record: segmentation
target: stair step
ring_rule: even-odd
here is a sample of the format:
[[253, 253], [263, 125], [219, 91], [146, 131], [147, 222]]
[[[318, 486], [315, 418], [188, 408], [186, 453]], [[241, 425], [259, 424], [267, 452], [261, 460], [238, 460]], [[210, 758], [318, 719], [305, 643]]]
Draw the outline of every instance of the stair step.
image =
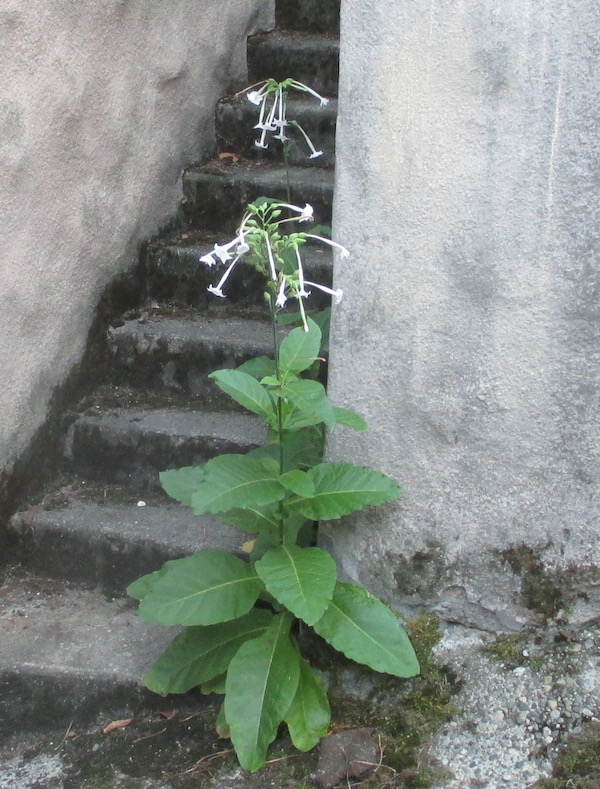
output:
[[246, 533], [226, 525], [209, 515], [197, 516], [188, 508], [175, 502], [145, 502], [145, 506], [137, 506], [137, 502], [127, 503], [111, 501], [109, 489], [108, 500], [79, 499], [62, 506], [46, 509], [36, 506], [14, 514], [9, 525], [9, 531], [17, 540], [17, 559], [26, 571], [72, 582], [83, 582], [101, 587], [105, 593], [123, 594], [127, 585], [137, 578], [160, 567], [165, 561], [194, 553], [200, 550], [219, 548], [242, 556], [241, 545], [252, 537]]
[[278, 30], [271, 33], [261, 34], [249, 38], [247, 48], [249, 83], [252, 84], [268, 78], [273, 78], [279, 81], [292, 77], [327, 97], [337, 96], [338, 88], [339, 58], [339, 42], [337, 38], [321, 34], [282, 31]]
[[339, 33], [340, 17], [340, 0], [276, 0], [276, 26], [281, 29], [298, 30], [327, 33]]
[[272, 332], [270, 324], [241, 318], [212, 319], [203, 317], [167, 318], [149, 316], [128, 322], [109, 331], [109, 348], [112, 358], [111, 370], [113, 382], [148, 389], [178, 391], [213, 400], [219, 391], [207, 375], [216, 369], [237, 367], [249, 358], [272, 354]]
[[[333, 100], [323, 107], [316, 99], [295, 99], [289, 98], [287, 102], [287, 118], [299, 123], [310, 138], [315, 147], [323, 152], [321, 157], [309, 158], [310, 151], [300, 132], [290, 126], [287, 132], [292, 142], [289, 147], [289, 160], [292, 165], [301, 166], [333, 167], [335, 159], [335, 135], [337, 111], [337, 101]], [[260, 133], [253, 129], [258, 120], [258, 108], [244, 97], [236, 98], [224, 98], [218, 102], [216, 110], [216, 129], [218, 150], [226, 152], [235, 152], [244, 157], [255, 159], [283, 160], [282, 143], [269, 136], [267, 149], [258, 148], [254, 143]]]
[[102, 710], [114, 709], [132, 711], [156, 704], [156, 698], [140, 687], [140, 679], [176, 633], [177, 629], [148, 625], [136, 616], [133, 601], [109, 600], [97, 591], [71, 588], [63, 583], [43, 578], [8, 580], [0, 589], [0, 737], [11, 735], [20, 730], [64, 726], [70, 723], [89, 722]]
[[[184, 215], [190, 227], [199, 230], [214, 230], [234, 234], [248, 203], [262, 196], [266, 196], [287, 201], [287, 180], [285, 168], [281, 166], [268, 166], [262, 163], [249, 166], [241, 165], [226, 165], [217, 161], [187, 170], [183, 175]], [[317, 222], [330, 224], [332, 207], [334, 179], [332, 171], [310, 168], [293, 167], [288, 171], [293, 203], [300, 205], [309, 204], [313, 206]]]
[[200, 464], [219, 454], [245, 452], [265, 442], [266, 433], [262, 420], [252, 415], [206, 411], [185, 411], [165, 408], [148, 410], [119, 409], [80, 416], [70, 427], [66, 447], [66, 455], [75, 471], [91, 478], [130, 484], [136, 487], [159, 487], [158, 472], [166, 469]]
[[[206, 290], [209, 284], [216, 284], [217, 270], [199, 262], [199, 258], [212, 250], [215, 239], [207, 242], [205, 235], [194, 232], [158, 240], [150, 244], [146, 251], [145, 265], [147, 294], [151, 298], [173, 301], [177, 304], [201, 308], [214, 307], [222, 301]], [[264, 283], [262, 278], [251, 266], [243, 265], [237, 268], [225, 288], [227, 298], [222, 302], [223, 306], [235, 306], [258, 305], [264, 312]], [[308, 244], [303, 247], [302, 255], [305, 268], [311, 280], [330, 286], [332, 277], [332, 257], [330, 248]], [[315, 290], [306, 305], [311, 309], [320, 309], [327, 306], [328, 300], [320, 297], [319, 292]], [[230, 239], [223, 237], [218, 240], [222, 243]]]

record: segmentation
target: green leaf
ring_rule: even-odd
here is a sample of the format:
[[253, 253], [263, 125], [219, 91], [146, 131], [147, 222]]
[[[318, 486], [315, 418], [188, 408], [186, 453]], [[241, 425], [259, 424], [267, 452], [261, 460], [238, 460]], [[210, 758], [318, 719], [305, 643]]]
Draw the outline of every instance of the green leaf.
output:
[[127, 587], [126, 591], [129, 596], [137, 600], [142, 600], [152, 591], [155, 585], [162, 576], [166, 570], [166, 564], [161, 568], [151, 573], [142, 576], [134, 581]]
[[279, 725], [288, 711], [297, 690], [300, 670], [298, 653], [292, 644], [289, 635], [291, 617], [285, 613], [275, 617], [271, 625], [263, 635], [242, 645], [230, 663], [226, 683], [225, 714], [230, 730], [231, 739], [241, 765], [245, 770], [256, 771], [264, 764], [268, 745], [275, 739]]
[[269, 551], [256, 563], [255, 567], [267, 590], [271, 594], [297, 617], [311, 625], [320, 619], [331, 601], [336, 579], [336, 566], [332, 557], [325, 551], [316, 547], [302, 548], [297, 546], [289, 545]]
[[310, 497], [314, 495], [314, 484], [312, 480], [305, 471], [298, 470], [292, 470], [285, 473], [279, 477], [279, 481], [282, 486], [300, 496], [306, 497]]
[[285, 490], [277, 480], [277, 474], [266, 469], [259, 458], [235, 454], [225, 454], [213, 458], [205, 464], [205, 478], [192, 497], [192, 507], [195, 514], [201, 514], [205, 512], [218, 513], [241, 507], [259, 507], [281, 500], [285, 495]]
[[205, 695], [212, 694], [225, 694], [226, 674], [222, 674], [200, 685], [200, 692]]
[[323, 422], [329, 427], [334, 427], [336, 422], [333, 408], [327, 396], [326, 391], [322, 384], [313, 380], [297, 379], [285, 384], [282, 388], [282, 395], [301, 411], [301, 415], [299, 419], [293, 415], [285, 421], [284, 428], [289, 429], [291, 424], [297, 428], [301, 426]]
[[140, 603], [139, 615], [148, 622], [166, 625], [211, 625], [240, 617], [252, 608], [262, 588], [262, 584], [251, 566], [240, 559], [222, 550], [206, 550], [184, 558], [167, 562], [163, 573], [151, 590]]
[[309, 318], [307, 322], [309, 328], [308, 332], [299, 327], [291, 330], [281, 343], [279, 350], [279, 366], [284, 376], [298, 373], [309, 368], [319, 355], [321, 344], [321, 331], [315, 322]]
[[267, 534], [271, 534], [279, 531], [279, 524], [278, 509], [276, 504], [272, 504], [259, 507], [238, 508], [224, 513], [220, 513], [218, 517], [221, 521], [238, 529], [252, 533]]
[[307, 751], [312, 749], [327, 732], [331, 718], [330, 708], [325, 687], [322, 679], [303, 658], [300, 658], [300, 674], [298, 687], [294, 698], [285, 718], [293, 744], [299, 751]]
[[334, 406], [333, 409], [336, 421], [339, 424], [347, 426], [358, 431], [364, 431], [368, 429], [367, 422], [358, 414], [349, 409], [342, 408]]
[[218, 387], [246, 409], [263, 417], [270, 424], [276, 424], [276, 414], [272, 400], [263, 386], [253, 377], [248, 373], [238, 370], [225, 369], [215, 371], [207, 377], [214, 379]]
[[343, 463], [322, 463], [308, 470], [307, 474], [313, 479], [316, 494], [311, 498], [305, 498], [294, 503], [294, 507], [308, 518], [315, 520], [335, 519], [370, 505], [374, 505], [395, 499], [400, 495], [401, 491], [398, 485], [388, 476], [364, 467]]
[[[312, 427], [298, 432], [285, 432], [282, 441], [284, 460], [283, 469], [286, 471], [302, 467], [309, 468], [319, 463], [322, 457], [323, 451], [323, 433], [321, 429], [316, 427]], [[277, 453], [279, 448], [276, 446]]]
[[377, 671], [401, 677], [411, 677], [419, 673], [419, 664], [413, 648], [406, 633], [392, 610], [382, 602], [362, 588], [351, 584], [337, 583], [331, 603], [320, 620], [312, 626], [315, 631], [336, 649], [354, 661], [367, 665]]
[[246, 373], [250, 375], [258, 381], [267, 376], [273, 375], [276, 371], [274, 360], [265, 356], [261, 356], [248, 360], [236, 368], [238, 371]]
[[202, 481], [204, 476], [204, 466], [190, 466], [159, 472], [159, 478], [162, 486], [166, 493], [172, 498], [187, 506], [191, 506], [192, 495]]
[[178, 634], [146, 674], [143, 681], [148, 689], [163, 696], [171, 693], [184, 693], [190, 689], [225, 674], [231, 659], [243, 643], [264, 633], [272, 618], [271, 613], [264, 609], [254, 609], [242, 617], [226, 622], [204, 627], [200, 626], [190, 627]]

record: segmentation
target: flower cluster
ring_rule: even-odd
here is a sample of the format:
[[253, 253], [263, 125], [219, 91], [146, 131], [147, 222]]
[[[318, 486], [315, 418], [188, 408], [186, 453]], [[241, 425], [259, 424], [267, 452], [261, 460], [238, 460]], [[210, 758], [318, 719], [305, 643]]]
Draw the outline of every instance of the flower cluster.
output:
[[[249, 205], [235, 236], [231, 241], [225, 244], [215, 244], [213, 251], [200, 257], [200, 261], [211, 267], [219, 262], [229, 265], [217, 285], [210, 285], [207, 290], [220, 298], [226, 297], [222, 289], [238, 262], [247, 255], [254, 266], [263, 272], [271, 284], [270, 289], [274, 296], [276, 306], [281, 309], [290, 297], [297, 299], [305, 330], [309, 331], [303, 301], [312, 292], [306, 288], [315, 288], [329, 294], [338, 304], [342, 297], [342, 289], [334, 290], [324, 285], [306, 280], [300, 249], [309, 240], [319, 241], [339, 250], [342, 258], [349, 258], [349, 251], [341, 245], [322, 236], [305, 232], [294, 232], [287, 234], [282, 232], [282, 226], [290, 222], [304, 223], [313, 220], [313, 208], [308, 204], [302, 207], [265, 198], [261, 198]], [[291, 217], [282, 217], [285, 212], [292, 213]]]
[[309, 158], [315, 158], [322, 155], [323, 151], [317, 150], [307, 133], [296, 120], [287, 120], [287, 96], [289, 89], [309, 94], [320, 100], [321, 106], [326, 105], [329, 100], [299, 81], [289, 78], [279, 82], [271, 78], [244, 90], [249, 101], [260, 107], [258, 123], [253, 127], [260, 131], [260, 137], [254, 142], [256, 146], [264, 149], [268, 148], [267, 135], [272, 134], [274, 138], [284, 143], [290, 140], [285, 131], [287, 127], [296, 128], [302, 135], [310, 151]]

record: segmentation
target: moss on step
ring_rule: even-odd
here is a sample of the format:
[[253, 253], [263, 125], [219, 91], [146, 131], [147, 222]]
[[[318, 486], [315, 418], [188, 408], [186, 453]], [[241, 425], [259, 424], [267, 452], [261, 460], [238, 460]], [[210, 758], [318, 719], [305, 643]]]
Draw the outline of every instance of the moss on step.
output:
[[514, 573], [522, 579], [522, 594], [525, 605], [540, 616], [544, 621], [550, 618], [556, 617], [559, 612], [567, 608], [567, 602], [564, 596], [564, 592], [546, 570], [540, 558], [531, 547], [524, 545], [518, 545], [506, 551], [501, 554]]
[[572, 738], [558, 757], [554, 769], [552, 778], [544, 779], [537, 783], [532, 789], [600, 789], [600, 724], [591, 724], [585, 732]]

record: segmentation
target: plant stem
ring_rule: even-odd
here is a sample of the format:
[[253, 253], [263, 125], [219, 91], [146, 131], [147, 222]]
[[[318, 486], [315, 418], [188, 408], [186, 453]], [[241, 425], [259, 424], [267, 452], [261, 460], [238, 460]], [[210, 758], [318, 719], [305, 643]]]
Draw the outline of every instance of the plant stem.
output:
[[[277, 310], [272, 296], [269, 293], [269, 300], [273, 338], [274, 356], [276, 377], [280, 384], [282, 383], [281, 372], [279, 362], [279, 342], [277, 332], [277, 323], [276, 318]], [[280, 474], [283, 474], [284, 463], [283, 446], [282, 440], [283, 436], [283, 422], [282, 403], [281, 398], [277, 398], [277, 427], [279, 450], [279, 456]]]

